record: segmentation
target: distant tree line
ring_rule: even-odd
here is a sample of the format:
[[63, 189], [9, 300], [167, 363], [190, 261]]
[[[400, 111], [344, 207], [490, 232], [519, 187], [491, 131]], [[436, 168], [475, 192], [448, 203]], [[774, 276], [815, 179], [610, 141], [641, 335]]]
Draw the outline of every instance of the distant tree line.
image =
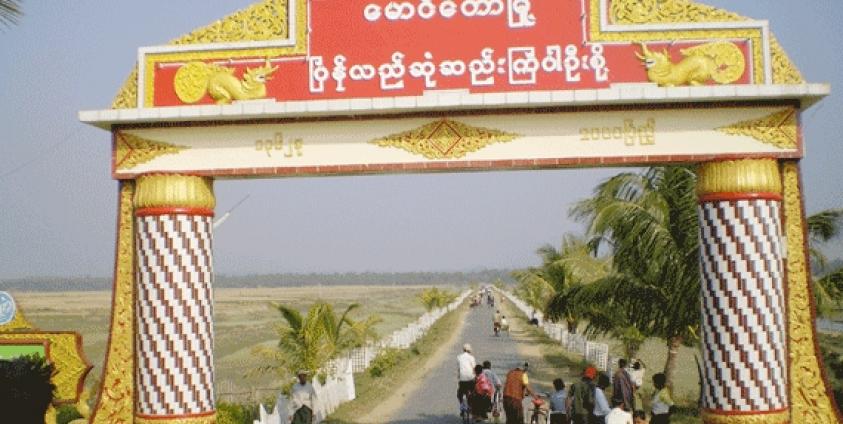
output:
[[[385, 273], [375, 272], [353, 273], [315, 273], [301, 274], [289, 273], [242, 275], [215, 275], [214, 288], [261, 288], [306, 286], [367, 285], [464, 285], [479, 282], [490, 282], [498, 280], [508, 283], [514, 283], [509, 269], [497, 269], [462, 272], [405, 272]], [[49, 277], [33, 277], [18, 279], [0, 279], [0, 291], [34, 291], [43, 292], [66, 291], [94, 291], [111, 290], [113, 279], [100, 277], [75, 277], [71, 278]]]

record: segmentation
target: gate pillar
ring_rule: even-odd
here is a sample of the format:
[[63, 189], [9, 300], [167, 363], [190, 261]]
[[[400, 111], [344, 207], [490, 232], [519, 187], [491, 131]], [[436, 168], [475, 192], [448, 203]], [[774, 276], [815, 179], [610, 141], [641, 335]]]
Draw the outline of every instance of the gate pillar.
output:
[[168, 174], [152, 174], [138, 177], [135, 198], [136, 257], [135, 362], [135, 423], [171, 423], [188, 424], [211, 423], [215, 420], [213, 364], [212, 269], [212, 220], [215, 203], [212, 180], [204, 177]]
[[703, 356], [703, 421], [708, 424], [733, 423], [756, 423], [777, 424], [789, 422], [787, 335], [784, 259], [785, 244], [782, 232], [782, 185], [778, 161], [771, 159], [706, 162], [699, 167], [698, 183], [702, 288], [701, 298], [702, 322], [701, 340]]

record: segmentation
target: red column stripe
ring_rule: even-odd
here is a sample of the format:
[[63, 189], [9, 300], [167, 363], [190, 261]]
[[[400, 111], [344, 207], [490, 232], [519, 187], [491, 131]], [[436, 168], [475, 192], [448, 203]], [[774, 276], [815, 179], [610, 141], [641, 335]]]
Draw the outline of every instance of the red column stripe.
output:
[[172, 207], [150, 207], [148, 208], [140, 208], [135, 210], [135, 215], [139, 217], [143, 216], [164, 215], [174, 215], [178, 214], [185, 215], [193, 215], [214, 217], [214, 210], [209, 208]]
[[700, 195], [698, 201], [702, 203], [722, 201], [757, 200], [765, 200], [782, 201], [783, 199], [782, 195], [778, 193], [768, 192], [745, 193], [735, 192], [720, 192], [718, 193], [709, 193]]

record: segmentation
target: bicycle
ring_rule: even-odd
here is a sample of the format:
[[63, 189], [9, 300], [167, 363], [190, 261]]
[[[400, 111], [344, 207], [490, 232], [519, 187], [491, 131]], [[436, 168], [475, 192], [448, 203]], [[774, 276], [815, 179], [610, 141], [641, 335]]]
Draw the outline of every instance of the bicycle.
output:
[[547, 424], [548, 420], [549, 412], [544, 398], [550, 397], [548, 394], [537, 394], [534, 395], [531, 403], [533, 407], [531, 413], [530, 424]]
[[471, 420], [471, 415], [467, 397], [466, 395], [463, 395], [460, 401], [460, 416], [463, 424], [470, 424]]

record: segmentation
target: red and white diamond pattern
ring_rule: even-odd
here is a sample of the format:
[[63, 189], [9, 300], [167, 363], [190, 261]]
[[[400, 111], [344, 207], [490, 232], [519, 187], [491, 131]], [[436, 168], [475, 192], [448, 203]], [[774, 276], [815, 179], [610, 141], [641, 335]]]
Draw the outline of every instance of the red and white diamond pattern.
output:
[[779, 410], [788, 407], [785, 305], [783, 263], [783, 249], [779, 201], [767, 200], [705, 201], [700, 206], [702, 291], [702, 341], [704, 362], [703, 407], [710, 410], [743, 412]]
[[214, 410], [212, 283], [211, 217], [178, 214], [168, 215], [141, 216], [137, 218], [138, 283], [136, 356], [137, 364], [137, 413], [144, 416], [205, 414]]

